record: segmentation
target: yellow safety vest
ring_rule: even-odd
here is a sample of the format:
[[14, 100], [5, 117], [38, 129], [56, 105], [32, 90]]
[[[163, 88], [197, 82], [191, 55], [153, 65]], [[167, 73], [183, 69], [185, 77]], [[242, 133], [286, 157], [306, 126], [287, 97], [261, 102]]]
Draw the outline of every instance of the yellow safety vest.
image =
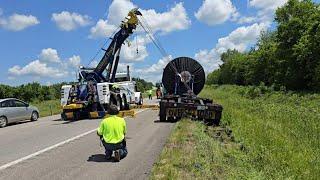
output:
[[103, 136], [103, 138], [106, 143], [115, 144], [122, 142], [125, 136], [126, 132], [126, 123], [124, 119], [115, 115], [114, 115], [112, 116], [111, 116], [102, 120], [98, 129], [98, 134]]

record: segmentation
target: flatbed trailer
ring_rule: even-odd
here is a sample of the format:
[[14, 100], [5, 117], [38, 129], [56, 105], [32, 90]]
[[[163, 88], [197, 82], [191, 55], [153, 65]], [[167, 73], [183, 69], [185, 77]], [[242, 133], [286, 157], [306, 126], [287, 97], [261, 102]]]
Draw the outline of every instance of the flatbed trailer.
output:
[[178, 120], [182, 118], [190, 118], [194, 120], [204, 121], [203, 122], [208, 125], [219, 125], [222, 114], [223, 107], [219, 104], [215, 103], [211, 99], [201, 98], [197, 96], [203, 88], [205, 83], [205, 73], [203, 67], [195, 60], [191, 58], [185, 57], [179, 57], [169, 62], [164, 69], [162, 79], [162, 84], [165, 91], [164, 95], [161, 99], [159, 103], [160, 109], [159, 113], [160, 121], [174, 121]]
[[215, 103], [211, 100], [197, 97], [184, 97], [172, 95], [171, 97], [170, 95], [162, 98], [160, 102], [160, 110], [159, 114], [161, 122], [178, 120], [182, 118], [190, 118], [196, 120], [203, 120], [206, 124], [211, 125], [216, 124], [214, 125], [219, 125], [223, 109], [221, 105]]

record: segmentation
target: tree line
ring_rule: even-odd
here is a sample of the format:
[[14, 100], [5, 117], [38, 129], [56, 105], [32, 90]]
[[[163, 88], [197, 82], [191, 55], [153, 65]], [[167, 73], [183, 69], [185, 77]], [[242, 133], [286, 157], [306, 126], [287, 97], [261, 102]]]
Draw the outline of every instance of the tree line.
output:
[[277, 9], [275, 17], [276, 27], [274, 31], [262, 32], [256, 46], [249, 51], [243, 53], [236, 50], [229, 50], [221, 55], [221, 59], [223, 63], [219, 68], [208, 75], [207, 84], [226, 84], [249, 85], [256, 85], [263, 84], [277, 88], [283, 88], [293, 90], [320, 90], [320, 5], [309, 0], [290, 0], [282, 7]]
[[58, 99], [62, 96], [60, 94], [61, 90], [61, 86], [67, 83], [61, 83], [48, 86], [42, 85], [36, 82], [32, 82], [34, 83], [30, 83], [23, 85], [17, 86], [15, 87], [1, 84], [0, 87], [0, 99], [7, 98], [17, 98], [27, 102], [38, 101], [42, 101], [49, 100]]
[[151, 82], [149, 82], [143, 79], [139, 78], [132, 78], [132, 80], [136, 82], [137, 87], [138, 91], [143, 92], [147, 91], [148, 90], [152, 89], [153, 85], [153, 83]]
[[[35, 82], [31, 83], [25, 84], [18, 86], [12, 86], [0, 84], [0, 99], [7, 98], [17, 98], [27, 102], [40, 101], [53, 100], [62, 98], [61, 97], [61, 89], [62, 85], [69, 84], [74, 84], [75, 82], [66, 83], [66, 82], [54, 84], [49, 86], [39, 84], [38, 82]], [[133, 78], [134, 81], [136, 81], [137, 87], [139, 91], [144, 92], [149, 89], [152, 89], [153, 85], [152, 83], [139, 78]]]

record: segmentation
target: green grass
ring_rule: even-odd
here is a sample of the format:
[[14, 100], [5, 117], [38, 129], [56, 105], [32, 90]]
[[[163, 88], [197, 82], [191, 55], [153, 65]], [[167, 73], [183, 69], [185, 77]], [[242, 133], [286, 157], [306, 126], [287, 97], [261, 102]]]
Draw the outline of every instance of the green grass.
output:
[[151, 179], [318, 179], [320, 175], [320, 94], [312, 94], [270, 92], [253, 97], [247, 92], [251, 89], [247, 87], [231, 86], [211, 86], [205, 88], [201, 94], [201, 96], [213, 99], [224, 106], [222, 123], [223, 129], [227, 129], [231, 128], [233, 132], [230, 138], [216, 137], [218, 130], [211, 127], [208, 128], [200, 123], [186, 120], [178, 122], [161, 155], [159, 160], [154, 167]]
[[36, 102], [30, 103], [30, 104], [37, 107], [39, 109], [40, 113], [40, 117], [50, 116], [51, 115], [60, 114], [61, 112], [60, 100], [49, 100], [47, 101]]

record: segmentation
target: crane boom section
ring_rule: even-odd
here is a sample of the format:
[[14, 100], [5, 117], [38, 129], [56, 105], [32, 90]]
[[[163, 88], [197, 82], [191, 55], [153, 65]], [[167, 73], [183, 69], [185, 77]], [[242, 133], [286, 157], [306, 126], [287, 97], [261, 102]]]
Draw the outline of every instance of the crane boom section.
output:
[[[109, 46], [105, 51], [104, 55], [100, 61], [97, 66], [91, 74], [91, 75], [87, 76], [86, 80], [93, 79], [97, 82], [103, 82], [101, 81], [107, 82], [111, 80], [110, 76], [112, 72], [116, 72], [116, 69], [112, 69], [113, 67], [118, 68], [117, 64], [113, 64], [118, 62], [119, 61], [114, 62], [115, 56], [116, 54], [120, 54], [120, 50], [122, 45], [125, 41], [133, 32], [136, 28], [138, 24], [138, 17], [136, 16], [140, 16], [142, 15], [140, 11], [136, 8], [129, 12], [125, 22], [122, 23], [119, 31], [112, 37], [112, 41]], [[103, 78], [103, 73], [107, 68], [107, 76]]]

